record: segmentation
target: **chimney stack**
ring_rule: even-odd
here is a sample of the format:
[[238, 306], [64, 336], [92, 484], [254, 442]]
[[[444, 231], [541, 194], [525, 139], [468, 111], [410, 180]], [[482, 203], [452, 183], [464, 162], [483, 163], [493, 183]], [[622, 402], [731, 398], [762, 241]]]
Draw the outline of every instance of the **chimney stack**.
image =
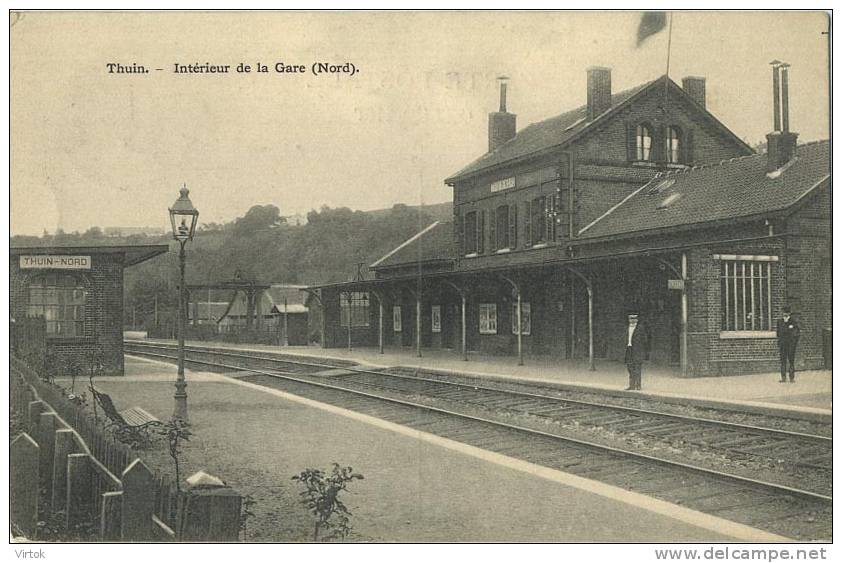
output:
[[502, 76], [497, 78], [500, 83], [500, 97], [499, 112], [494, 112], [489, 114], [488, 138], [488, 152], [492, 152], [498, 147], [514, 137], [516, 134], [516, 115], [507, 112], [507, 85], [508, 77]]
[[767, 135], [767, 171], [771, 172], [779, 169], [795, 157], [797, 149], [797, 134], [789, 131], [788, 71], [789, 64], [776, 60], [771, 62], [773, 73], [773, 121], [774, 131]]
[[610, 108], [612, 104], [611, 73], [611, 69], [604, 67], [591, 67], [587, 69], [587, 117], [588, 121], [592, 121]]
[[706, 106], [706, 81], [705, 77], [693, 76], [687, 76], [682, 79], [682, 89], [698, 104], [705, 109]]

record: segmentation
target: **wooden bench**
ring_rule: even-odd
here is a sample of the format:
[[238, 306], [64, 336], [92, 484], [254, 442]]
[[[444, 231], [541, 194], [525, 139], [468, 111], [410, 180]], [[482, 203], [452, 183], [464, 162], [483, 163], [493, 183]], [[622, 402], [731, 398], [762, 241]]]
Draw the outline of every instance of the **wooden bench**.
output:
[[136, 441], [148, 441], [150, 428], [161, 424], [160, 420], [140, 407], [136, 406], [122, 411], [117, 411], [112, 399], [108, 394], [100, 392], [91, 387], [92, 394], [110, 422], [108, 426], [115, 426], [117, 435], [121, 440], [125, 438]]

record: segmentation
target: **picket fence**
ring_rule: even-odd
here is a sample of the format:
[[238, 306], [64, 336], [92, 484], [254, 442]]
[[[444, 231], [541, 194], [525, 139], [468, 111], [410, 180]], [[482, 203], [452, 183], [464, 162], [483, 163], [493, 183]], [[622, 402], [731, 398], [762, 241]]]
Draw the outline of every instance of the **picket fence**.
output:
[[52, 513], [63, 512], [67, 529], [86, 523], [94, 526], [100, 540], [107, 541], [238, 541], [241, 497], [232, 490], [214, 491], [215, 501], [204, 502], [193, 492], [179, 490], [168, 476], [156, 474], [147, 467], [132, 448], [115, 440], [89, 412], [63, 395], [58, 388], [41, 380], [36, 372], [20, 359], [12, 356], [10, 363], [10, 407], [21, 416], [25, 432], [15, 438], [10, 447], [11, 475], [10, 501], [12, 521], [27, 538], [37, 538], [38, 492], [42, 490]]

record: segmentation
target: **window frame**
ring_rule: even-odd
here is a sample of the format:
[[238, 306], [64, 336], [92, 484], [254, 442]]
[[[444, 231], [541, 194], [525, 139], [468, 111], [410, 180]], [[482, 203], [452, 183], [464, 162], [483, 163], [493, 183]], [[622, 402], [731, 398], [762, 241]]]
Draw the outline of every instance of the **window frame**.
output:
[[[52, 340], [65, 340], [85, 338], [87, 325], [86, 319], [89, 293], [83, 278], [76, 274], [61, 272], [45, 272], [32, 276], [27, 282], [27, 316], [44, 317], [46, 330], [46, 338]], [[61, 329], [66, 324], [73, 326], [73, 334], [61, 334]], [[73, 311], [72, 318], [66, 318], [66, 313], [69, 309]], [[39, 296], [38, 303], [34, 302], [34, 289]], [[59, 295], [67, 292], [72, 292], [70, 298]], [[63, 285], [60, 280], [70, 280], [71, 284]], [[54, 285], [48, 285], [50, 276], [54, 278]], [[47, 308], [56, 312], [53, 314], [47, 314]], [[52, 295], [54, 302], [46, 302]], [[35, 285], [40, 281], [40, 286]]]
[[779, 256], [751, 255], [717, 255], [712, 258], [720, 262], [719, 269], [720, 309], [719, 333], [721, 339], [750, 338], [776, 338], [772, 308], [774, 298], [774, 270], [771, 265], [779, 261]]
[[480, 335], [494, 335], [498, 334], [498, 326], [497, 303], [489, 303], [479, 303], [478, 310], [478, 329]]
[[464, 252], [466, 256], [474, 256], [478, 254], [479, 245], [478, 236], [478, 231], [479, 215], [478, 211], [474, 210], [465, 213], [463, 222]]
[[510, 231], [510, 206], [506, 204], [496, 206], [494, 218], [495, 226], [495, 244], [494, 249], [498, 252], [511, 250]]
[[[637, 162], [653, 162], [654, 135], [652, 126], [648, 122], [637, 123], [635, 134], [635, 153]], [[648, 147], [643, 139], [648, 139]], [[645, 131], [646, 135], [643, 134]]]
[[[343, 292], [340, 292], [339, 304], [340, 314], [340, 327], [347, 328], [349, 325], [348, 320], [352, 319], [352, 328], [357, 327], [363, 328], [370, 327], [371, 321], [371, 297], [369, 292]], [[365, 302], [365, 305], [360, 304]]]
[[676, 125], [670, 125], [667, 129], [664, 141], [665, 159], [668, 164], [682, 164], [683, 158], [682, 152], [684, 143], [682, 129]]

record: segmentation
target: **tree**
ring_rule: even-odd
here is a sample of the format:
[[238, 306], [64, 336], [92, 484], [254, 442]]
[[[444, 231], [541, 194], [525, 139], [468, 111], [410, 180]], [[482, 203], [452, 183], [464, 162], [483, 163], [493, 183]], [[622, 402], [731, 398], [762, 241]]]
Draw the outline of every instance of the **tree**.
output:
[[257, 205], [250, 208], [244, 217], [236, 219], [234, 223], [234, 231], [239, 234], [249, 235], [249, 233], [253, 233], [273, 228], [285, 223], [286, 219], [281, 217], [279, 207], [270, 204], [268, 205]]

